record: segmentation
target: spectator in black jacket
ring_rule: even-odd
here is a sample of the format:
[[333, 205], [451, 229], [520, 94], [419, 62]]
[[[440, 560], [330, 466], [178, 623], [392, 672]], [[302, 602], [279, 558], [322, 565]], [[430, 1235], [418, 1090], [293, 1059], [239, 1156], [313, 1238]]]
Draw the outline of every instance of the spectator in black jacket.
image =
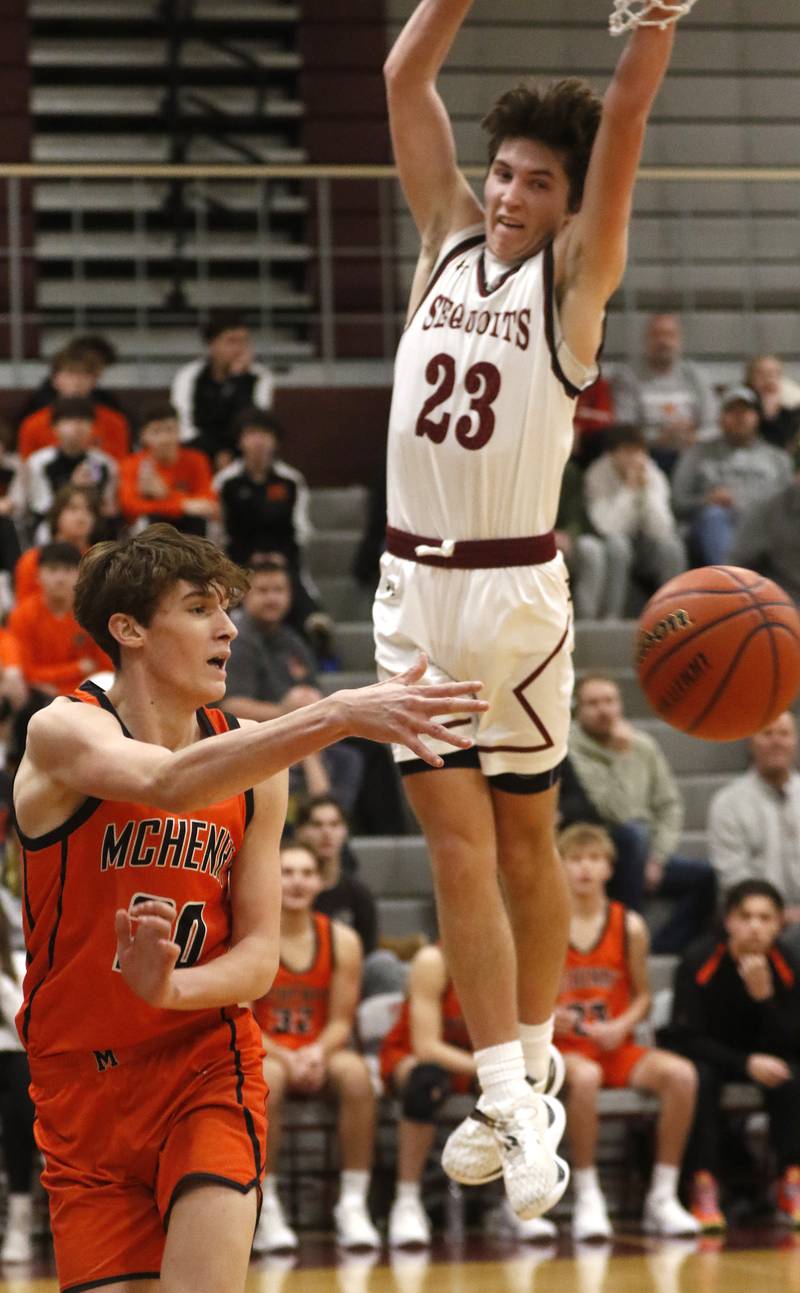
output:
[[204, 450], [217, 470], [233, 459], [237, 447], [231, 428], [236, 415], [248, 407], [269, 408], [272, 401], [273, 383], [270, 371], [254, 360], [250, 330], [243, 315], [233, 309], [213, 311], [202, 333], [207, 346], [206, 355], [180, 368], [175, 375], [171, 386], [170, 401], [178, 412], [181, 424], [181, 440], [192, 447]]
[[403, 991], [405, 986], [405, 969], [393, 952], [378, 947], [379, 928], [377, 903], [370, 889], [355, 873], [358, 863], [349, 845], [349, 825], [341, 804], [333, 795], [316, 795], [299, 806], [295, 824], [295, 837], [311, 848], [320, 862], [325, 886], [314, 902], [314, 908], [333, 919], [351, 926], [359, 934], [364, 950], [364, 965], [362, 983], [362, 997], [389, 991]]
[[778, 1219], [785, 1224], [800, 1227], [800, 967], [778, 940], [785, 907], [781, 895], [768, 881], [748, 878], [731, 887], [724, 900], [724, 934], [699, 940], [685, 955], [677, 969], [671, 1021], [664, 1038], [670, 1046], [694, 1061], [700, 1077], [695, 1122], [685, 1159], [691, 1178], [692, 1210], [706, 1229], [722, 1229], [726, 1223], [719, 1205], [721, 1126], [720, 1090], [725, 1082], [753, 1082], [759, 1089], [768, 1115], [771, 1141], [780, 1174], [776, 1197]]
[[214, 488], [219, 498], [228, 555], [240, 565], [247, 565], [255, 554], [280, 553], [285, 559], [291, 572], [293, 595], [291, 623], [304, 634], [322, 663], [331, 653], [332, 622], [321, 606], [316, 588], [304, 567], [303, 549], [312, 533], [309, 511], [309, 492], [303, 475], [278, 458], [283, 433], [283, 426], [273, 414], [251, 407], [244, 410], [234, 421], [232, 434], [238, 446], [239, 456], [214, 476]]

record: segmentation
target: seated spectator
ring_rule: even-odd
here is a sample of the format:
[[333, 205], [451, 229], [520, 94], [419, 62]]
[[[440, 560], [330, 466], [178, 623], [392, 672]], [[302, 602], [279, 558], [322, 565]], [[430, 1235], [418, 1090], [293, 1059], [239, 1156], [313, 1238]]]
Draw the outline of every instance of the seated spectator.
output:
[[23, 1005], [22, 981], [25, 971], [25, 954], [12, 950], [12, 930], [4, 905], [0, 903], [0, 1096], [0, 1125], [2, 1129], [3, 1158], [8, 1188], [5, 1232], [0, 1250], [0, 1262], [9, 1264], [29, 1261], [33, 1256], [33, 1173], [36, 1150], [34, 1138], [34, 1109], [29, 1095], [30, 1077], [28, 1062], [15, 1025], [15, 1017]]
[[612, 384], [607, 378], [599, 376], [592, 385], [581, 391], [577, 398], [573, 420], [575, 435], [574, 457], [583, 470], [607, 448], [607, 432], [615, 423], [613, 392]]
[[[96, 496], [92, 490], [81, 486], [69, 484], [61, 487], [54, 499], [48, 518], [48, 530], [47, 541], [71, 544], [83, 555], [92, 544], [100, 518]], [[16, 600], [20, 601], [31, 594], [40, 590], [38, 572], [41, 544], [26, 549], [21, 555], [14, 569], [14, 589]]]
[[0, 615], [7, 613], [13, 603], [12, 575], [21, 552], [20, 537], [15, 520], [19, 513], [19, 500], [11, 488], [19, 473], [20, 459], [9, 447], [13, 442], [13, 433], [8, 423], [0, 418]]
[[787, 485], [752, 503], [743, 510], [728, 555], [728, 563], [751, 569], [775, 581], [800, 605], [800, 455], [795, 460], [793, 477]]
[[567, 462], [562, 481], [558, 512], [554, 532], [557, 546], [567, 564], [576, 619], [598, 619], [604, 616], [608, 558], [605, 542], [594, 531], [586, 511], [584, 493], [584, 474], [573, 457]]
[[670, 475], [679, 456], [700, 437], [712, 433], [716, 422], [716, 401], [710, 381], [699, 365], [683, 357], [683, 339], [681, 323], [675, 314], [654, 314], [647, 321], [642, 355], [632, 366], [619, 368], [613, 378], [614, 409], [616, 422], [643, 427], [649, 452], [665, 473]]
[[776, 447], [792, 452], [800, 432], [800, 405], [785, 405], [783, 364], [776, 355], [765, 354], [752, 357], [747, 366], [745, 380], [758, 396], [760, 417], [758, 430], [763, 439]]
[[322, 607], [315, 587], [304, 565], [303, 550], [312, 533], [309, 511], [309, 493], [304, 477], [277, 457], [284, 430], [275, 416], [255, 408], [248, 408], [235, 419], [234, 432], [240, 456], [214, 476], [214, 487], [219, 497], [227, 552], [238, 564], [247, 565], [256, 553], [280, 553], [288, 563], [293, 586], [292, 622], [311, 643], [318, 657], [330, 655], [333, 624]]
[[42, 406], [25, 416], [19, 426], [17, 445], [20, 456], [24, 459], [37, 451], [55, 445], [56, 437], [53, 416], [54, 406], [62, 399], [76, 399], [89, 400], [91, 407], [91, 445], [116, 459], [120, 459], [129, 452], [130, 438], [128, 421], [121, 411], [100, 399], [96, 387], [102, 370], [97, 351], [83, 344], [73, 344], [58, 352], [52, 362], [49, 384], [53, 396]]
[[601, 1087], [629, 1087], [658, 1094], [661, 1104], [656, 1136], [655, 1166], [644, 1206], [644, 1228], [666, 1236], [698, 1233], [699, 1224], [680, 1204], [677, 1193], [680, 1164], [693, 1113], [697, 1078], [690, 1064], [673, 1054], [634, 1042], [633, 1029], [647, 1018], [652, 1004], [647, 975], [648, 933], [642, 917], [606, 897], [606, 886], [613, 872], [615, 852], [611, 837], [599, 826], [577, 824], [560, 833], [558, 844], [571, 897], [570, 939], [556, 1009], [556, 1041], [565, 1061], [567, 1090], [565, 1099], [575, 1201], [571, 1227], [574, 1240], [609, 1239], [613, 1234], [596, 1168], [598, 1129], [597, 1095]]
[[575, 690], [575, 717], [569, 736], [569, 760], [578, 782], [604, 826], [625, 826], [629, 844], [627, 852], [620, 856], [608, 893], [636, 912], [642, 912], [646, 895], [672, 900], [672, 912], [653, 938], [653, 951], [660, 953], [681, 952], [692, 939], [707, 929], [716, 903], [714, 870], [704, 861], [675, 856], [684, 816], [683, 800], [668, 763], [653, 738], [625, 720], [619, 687], [614, 680], [601, 674], [587, 674], [577, 682]]
[[279, 1160], [282, 1107], [287, 1096], [303, 1097], [323, 1094], [338, 1103], [341, 1188], [334, 1214], [337, 1241], [344, 1247], [380, 1247], [380, 1239], [368, 1213], [366, 1200], [374, 1149], [375, 1099], [368, 1067], [362, 1056], [347, 1048], [353, 1030], [361, 976], [361, 946], [355, 932], [311, 909], [322, 884], [320, 863], [308, 847], [292, 843], [281, 849], [281, 894], [280, 967], [269, 993], [251, 1006], [262, 1030], [265, 1052], [264, 1075], [269, 1087], [269, 1120], [263, 1204], [253, 1246], [256, 1252], [297, 1248], [297, 1236], [286, 1221], [276, 1188], [276, 1171]]
[[783, 901], [777, 890], [766, 880], [750, 879], [735, 884], [724, 897], [724, 935], [711, 935], [688, 950], [677, 969], [670, 1025], [663, 1036], [667, 1045], [694, 1061], [699, 1080], [695, 1119], [685, 1158], [691, 1177], [692, 1211], [705, 1230], [724, 1229], [726, 1221], [721, 1205], [720, 1157], [723, 1121], [721, 1097], [723, 1083], [750, 1081], [758, 1087], [768, 1115], [770, 1142], [778, 1165], [777, 1220], [794, 1227], [800, 1225], [800, 968], [778, 941], [783, 917]]
[[21, 755], [27, 723], [34, 712], [49, 702], [55, 695], [66, 695], [93, 673], [113, 670], [113, 663], [77, 622], [73, 613], [75, 587], [81, 554], [74, 546], [63, 543], [52, 543], [43, 546], [39, 554], [38, 573], [41, 588], [14, 606], [8, 620], [8, 628], [19, 649], [19, 659], [24, 679], [29, 691], [28, 700], [15, 719], [12, 747], [14, 755]]
[[[261, 721], [291, 712], [320, 698], [314, 662], [306, 644], [286, 622], [291, 606], [292, 590], [289, 572], [284, 558], [275, 554], [255, 557], [251, 564], [251, 583], [242, 605], [233, 615], [239, 631], [231, 646], [231, 657], [228, 665], [226, 707], [235, 715]], [[294, 807], [300, 794], [334, 793], [348, 812], [352, 810], [361, 783], [363, 760], [360, 750], [346, 742], [339, 742], [320, 753], [308, 757], [290, 771], [290, 797]]]
[[645, 584], [650, 592], [687, 568], [687, 556], [670, 505], [669, 483], [664, 473], [647, 453], [643, 431], [636, 427], [619, 425], [608, 433], [608, 450], [599, 456], [586, 471], [584, 488], [587, 514], [594, 531], [604, 539], [607, 556], [605, 611], [610, 618], [622, 618], [625, 614], [632, 576]]
[[53, 382], [52, 366], [46, 378], [29, 394], [17, 418], [17, 426], [29, 415], [52, 403], [62, 394], [77, 395], [89, 395], [95, 402], [118, 410], [120, 406], [116, 393], [110, 389], [99, 384], [107, 368], [116, 363], [118, 358], [116, 348], [104, 335], [96, 333], [84, 333], [74, 337], [64, 348], [73, 354], [89, 355], [95, 370], [95, 385], [87, 385], [86, 380], [75, 377], [66, 380], [67, 390], [59, 391]]
[[139, 427], [140, 451], [126, 456], [120, 464], [119, 505], [123, 518], [128, 525], [141, 525], [158, 521], [169, 521], [181, 532], [206, 537], [207, 521], [218, 514], [218, 505], [207, 456], [197, 450], [180, 446], [180, 424], [174, 409], [166, 400], [150, 403], [144, 410]]
[[42, 522], [52, 507], [57, 493], [64, 485], [71, 484], [90, 489], [96, 494], [101, 515], [107, 517], [116, 516], [118, 469], [117, 461], [99, 449], [91, 447], [92, 431], [92, 406], [88, 400], [76, 397], [59, 399], [52, 407], [52, 422], [55, 434], [55, 445], [38, 450], [22, 463], [17, 477], [11, 487], [21, 515], [29, 517], [34, 527]]
[[182, 441], [206, 453], [215, 469], [220, 469], [235, 457], [237, 447], [233, 425], [238, 414], [249, 407], [270, 408], [272, 401], [273, 383], [270, 371], [253, 360], [251, 333], [240, 312], [226, 309], [213, 312], [203, 330], [203, 336], [207, 347], [206, 354], [179, 369], [173, 378], [170, 399], [180, 418]]
[[720, 417], [721, 435], [689, 448], [677, 464], [673, 479], [673, 507], [679, 519], [689, 524], [690, 551], [698, 565], [724, 564], [728, 561], [737, 525], [748, 508], [777, 492], [791, 481], [792, 465], [788, 454], [761, 440], [758, 434], [758, 397], [749, 386], [736, 386], [728, 389], [722, 398]]
[[[421, 947], [411, 962], [407, 993], [396, 1022], [383, 1041], [380, 1054], [381, 1075], [387, 1090], [399, 1098], [402, 1110], [397, 1132], [397, 1176], [394, 1200], [389, 1214], [388, 1237], [390, 1247], [429, 1246], [432, 1229], [421, 1198], [422, 1177], [435, 1138], [437, 1114], [450, 1094], [477, 1091], [476, 1068], [468, 1032], [440, 945]], [[503, 1214], [515, 1234], [522, 1239], [540, 1240], [555, 1236], [556, 1228], [550, 1220], [542, 1217], [523, 1222], [506, 1206]]]
[[787, 711], [752, 737], [750, 743], [752, 762], [750, 769], [717, 792], [711, 802], [708, 815], [708, 835], [710, 857], [721, 892], [748, 878], [767, 879], [780, 893], [785, 904], [783, 940], [800, 956], [800, 773], [797, 769], [797, 723], [793, 714]]
[[295, 822], [295, 838], [313, 850], [320, 863], [324, 886], [315, 900], [314, 907], [332, 919], [352, 927], [359, 936], [364, 954], [364, 964], [361, 997], [404, 990], [406, 979], [405, 968], [391, 950], [379, 947], [379, 923], [377, 903], [369, 887], [356, 876], [358, 864], [349, 843], [349, 826], [344, 810], [335, 797], [328, 795], [318, 795], [299, 804]]

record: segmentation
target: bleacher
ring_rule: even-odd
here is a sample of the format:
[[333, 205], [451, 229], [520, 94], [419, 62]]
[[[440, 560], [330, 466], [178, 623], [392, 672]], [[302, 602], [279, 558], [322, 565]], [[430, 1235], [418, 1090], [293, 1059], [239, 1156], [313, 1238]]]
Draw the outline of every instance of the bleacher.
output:
[[[189, 8], [172, 0], [97, 3], [93, 0], [32, 0], [31, 15], [33, 161], [44, 163], [296, 163], [304, 161], [297, 39], [298, 5], [283, 0], [262, 4], [200, 0]], [[306, 241], [307, 198], [291, 181], [269, 186], [251, 181], [181, 185], [157, 179], [80, 184], [74, 180], [46, 179], [35, 185], [34, 207], [42, 352], [50, 353], [69, 338], [77, 309], [86, 326], [101, 328], [124, 356], [191, 358], [197, 352], [197, 317], [213, 306], [268, 310], [271, 324], [259, 336], [261, 351], [279, 359], [303, 358], [311, 353], [306, 319], [311, 303], [306, 281], [310, 250]]]

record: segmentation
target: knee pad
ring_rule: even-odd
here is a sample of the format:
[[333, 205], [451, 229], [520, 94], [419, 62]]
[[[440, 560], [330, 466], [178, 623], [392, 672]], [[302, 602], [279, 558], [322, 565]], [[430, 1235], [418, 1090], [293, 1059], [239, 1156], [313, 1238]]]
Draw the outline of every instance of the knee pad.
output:
[[434, 1123], [437, 1112], [450, 1092], [450, 1082], [447, 1072], [438, 1065], [429, 1063], [420, 1063], [409, 1074], [403, 1093], [402, 1102], [403, 1117], [411, 1121], [422, 1123]]

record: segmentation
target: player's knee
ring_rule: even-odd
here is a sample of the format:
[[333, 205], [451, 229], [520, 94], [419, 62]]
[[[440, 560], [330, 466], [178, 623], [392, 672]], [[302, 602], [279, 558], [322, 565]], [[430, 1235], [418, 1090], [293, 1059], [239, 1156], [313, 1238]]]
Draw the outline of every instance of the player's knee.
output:
[[426, 1124], [435, 1122], [437, 1114], [449, 1093], [450, 1085], [446, 1071], [437, 1064], [419, 1063], [409, 1074], [402, 1094], [402, 1109], [403, 1117], [410, 1121]]
[[566, 1068], [566, 1078], [568, 1086], [568, 1094], [570, 1098], [591, 1099], [595, 1097], [602, 1084], [603, 1073], [599, 1065], [592, 1060], [568, 1061]]
[[675, 1055], [666, 1056], [665, 1083], [670, 1090], [687, 1098], [695, 1099], [698, 1086], [698, 1076], [695, 1067], [688, 1059]]
[[354, 1052], [340, 1052], [331, 1058], [329, 1068], [329, 1077], [338, 1092], [340, 1099], [355, 1100], [371, 1103], [375, 1097], [368, 1068], [362, 1057]]

